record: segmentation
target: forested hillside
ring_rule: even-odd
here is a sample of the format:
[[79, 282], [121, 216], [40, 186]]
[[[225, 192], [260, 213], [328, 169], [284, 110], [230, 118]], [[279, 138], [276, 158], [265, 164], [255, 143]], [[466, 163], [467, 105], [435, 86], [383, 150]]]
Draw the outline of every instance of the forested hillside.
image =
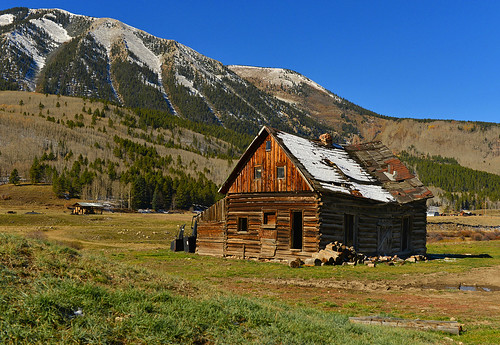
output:
[[138, 109], [133, 110], [86, 99], [21, 92], [3, 91], [0, 96], [0, 175], [5, 183], [11, 177], [13, 182], [52, 183], [54, 192], [61, 197], [79, 197], [92, 200], [104, 199], [122, 201], [122, 207], [166, 209], [173, 207], [188, 208], [193, 204], [209, 206], [218, 198], [217, 192], [218, 186], [226, 177], [234, 161], [253, 138], [215, 125], [204, 124], [176, 117], [167, 112]]
[[425, 185], [438, 187], [444, 191], [438, 197], [446, 209], [453, 210], [489, 208], [498, 208], [500, 204], [500, 176], [495, 174], [475, 170], [461, 166], [454, 158], [447, 158], [439, 156], [424, 155], [414, 151], [410, 153], [406, 151], [402, 151], [398, 157], [414, 170]]
[[38, 9], [14, 8], [0, 12], [0, 89], [34, 91], [51, 94], [85, 97], [102, 100], [132, 108], [152, 109], [169, 113], [195, 122], [218, 126], [251, 136], [255, 135], [263, 124], [290, 132], [316, 137], [331, 128], [311, 117], [309, 113], [292, 104], [281, 101], [268, 93], [262, 91], [238, 76], [221, 63], [175, 41], [156, 37], [113, 19], [82, 16], [56, 9]]
[[[450, 165], [454, 170], [461, 166], [500, 175], [500, 124], [490, 123], [402, 119], [380, 115], [357, 105], [326, 89], [306, 77], [288, 69], [241, 66], [226, 66], [178, 42], [157, 37], [113, 19], [89, 17], [55, 9], [30, 9], [21, 7], [0, 11], [0, 90], [37, 91], [41, 93], [1, 93], [0, 174], [4, 181], [29, 180], [53, 183], [57, 194], [63, 196], [77, 195], [87, 199], [108, 198], [122, 200], [130, 207], [186, 207], [191, 203], [211, 204], [216, 197], [215, 186], [223, 181], [233, 163], [263, 124], [312, 139], [328, 131], [337, 143], [379, 140], [396, 153], [407, 151], [420, 158], [427, 155], [453, 158], [457, 164]], [[496, 204], [496, 195], [489, 192], [490, 184], [469, 186], [457, 181], [446, 184], [424, 176], [440, 174], [451, 176], [448, 170], [439, 171], [411, 162], [424, 182], [443, 189], [451, 207], [476, 206], [481, 199]], [[482, 175], [470, 177], [483, 181]], [[68, 98], [64, 96], [77, 96], [85, 99]], [[459, 174], [474, 174], [468, 170]]]
[[281, 100], [295, 105], [313, 117], [331, 127], [343, 138], [353, 143], [379, 140], [396, 153], [413, 147], [419, 151], [432, 156], [454, 157], [460, 165], [476, 170], [480, 170], [500, 175], [500, 124], [470, 121], [405, 119], [380, 115], [356, 105], [324, 88], [306, 77], [290, 70], [278, 68], [263, 68], [247, 66], [229, 66], [230, 69], [262, 90], [268, 92]]

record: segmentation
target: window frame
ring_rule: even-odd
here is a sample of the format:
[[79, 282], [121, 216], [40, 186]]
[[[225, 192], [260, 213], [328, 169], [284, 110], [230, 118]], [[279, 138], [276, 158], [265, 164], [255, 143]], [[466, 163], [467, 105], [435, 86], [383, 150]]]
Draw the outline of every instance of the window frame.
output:
[[266, 152], [270, 152], [272, 149], [272, 144], [271, 140], [266, 140], [265, 147]]
[[[281, 166], [276, 166], [276, 179], [281, 180], [287, 179], [286, 178], [286, 166], [284, 165], [279, 165]], [[280, 177], [279, 174], [279, 170], [282, 169], [283, 169], [283, 177]]]
[[[255, 166], [254, 169], [254, 178], [255, 180], [259, 180], [262, 179], [262, 166]], [[257, 170], [259, 173], [259, 177], [257, 177]]]
[[[237, 220], [237, 232], [240, 233], [248, 233], [248, 217], [238, 217]], [[244, 230], [242, 230], [243, 226], [243, 224], [245, 225], [244, 228]]]
[[[263, 210], [262, 213], [262, 226], [263, 228], [274, 229], [277, 227], [277, 210]], [[269, 222], [269, 215], [272, 215], [271, 219], [274, 219], [274, 222]]]

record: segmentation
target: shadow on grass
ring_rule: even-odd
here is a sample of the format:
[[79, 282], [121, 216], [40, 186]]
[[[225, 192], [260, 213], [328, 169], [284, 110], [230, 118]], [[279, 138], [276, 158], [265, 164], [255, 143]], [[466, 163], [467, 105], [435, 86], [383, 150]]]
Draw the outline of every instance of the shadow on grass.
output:
[[426, 256], [428, 260], [442, 259], [449, 258], [493, 258], [491, 255], [487, 254], [427, 254]]

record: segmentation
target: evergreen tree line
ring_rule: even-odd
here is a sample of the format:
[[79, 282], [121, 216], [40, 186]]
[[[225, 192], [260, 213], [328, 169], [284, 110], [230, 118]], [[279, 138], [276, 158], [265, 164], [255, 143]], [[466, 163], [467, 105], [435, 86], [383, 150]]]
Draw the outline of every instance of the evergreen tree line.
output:
[[[123, 204], [133, 209], [150, 208], [157, 210], [166, 210], [171, 208], [188, 209], [193, 205], [201, 205], [207, 207], [213, 204], [220, 196], [217, 192], [218, 187], [201, 172], [194, 176], [184, 173], [182, 160], [179, 155], [176, 162], [178, 167], [171, 166], [174, 162], [171, 156], [160, 157], [154, 148], [149, 147], [118, 138], [114, 138], [119, 152], [123, 152], [121, 158], [128, 163], [129, 168], [121, 173], [117, 173], [118, 163], [97, 158], [93, 163], [80, 154], [69, 169], [66, 165], [61, 171], [57, 171], [50, 163], [54, 161], [51, 154], [44, 154], [44, 160], [35, 157], [30, 170], [30, 179], [32, 183], [52, 183], [52, 189], [59, 198], [80, 198], [83, 188], [90, 187], [99, 176], [104, 176], [111, 182], [116, 182], [129, 192], [124, 197]], [[20, 179], [17, 169], [13, 169], [9, 179], [9, 183], [18, 184]], [[117, 191], [112, 189], [105, 192], [107, 196], [116, 199], [118, 195]], [[169, 170], [164, 168], [170, 165]]]
[[415, 156], [403, 150], [399, 157], [409, 166], [413, 168], [418, 175], [421, 181], [426, 185], [438, 187], [445, 191], [443, 196], [450, 204], [455, 209], [472, 209], [484, 207], [485, 200], [492, 202], [496, 202], [500, 201], [500, 176], [495, 174], [489, 173], [468, 168], [459, 165], [455, 159], [438, 156]]
[[172, 130], [179, 128], [185, 128], [204, 135], [214, 137], [229, 143], [236, 147], [242, 152], [249, 144], [252, 140], [253, 136], [245, 134], [244, 130], [238, 131], [226, 128], [222, 126], [193, 121], [188, 119], [175, 116], [167, 112], [150, 109], [140, 108], [136, 108], [135, 113], [139, 119], [138, 123], [135, 123], [135, 118], [128, 123], [130, 127], [137, 127], [145, 130], [149, 127], [154, 128], [160, 128]]

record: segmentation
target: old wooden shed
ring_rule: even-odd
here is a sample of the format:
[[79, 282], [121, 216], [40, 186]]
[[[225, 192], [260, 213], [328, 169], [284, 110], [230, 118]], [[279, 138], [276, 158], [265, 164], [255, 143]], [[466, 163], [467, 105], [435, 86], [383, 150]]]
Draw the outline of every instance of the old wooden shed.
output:
[[201, 214], [198, 224], [197, 253], [204, 255], [289, 259], [310, 257], [331, 242], [338, 241], [350, 246], [365, 254], [392, 255], [426, 254], [426, 200], [433, 195], [381, 142], [375, 142], [344, 147], [332, 143], [330, 135], [323, 135], [321, 140], [309, 140], [264, 126], [249, 146], [219, 191], [227, 196]]
[[94, 214], [98, 214], [98, 213], [102, 214], [103, 212], [104, 205], [100, 203], [80, 202], [78, 202], [73, 205], [72, 214], [79, 215]]

